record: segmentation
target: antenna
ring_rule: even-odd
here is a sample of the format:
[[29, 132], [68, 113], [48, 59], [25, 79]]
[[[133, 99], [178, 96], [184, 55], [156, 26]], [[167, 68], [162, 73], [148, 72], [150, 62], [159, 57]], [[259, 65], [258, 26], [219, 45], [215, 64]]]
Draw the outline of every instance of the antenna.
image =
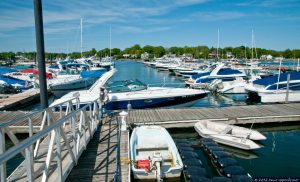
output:
[[81, 20], [81, 24], [80, 22], [81, 28], [81, 57], [83, 57], [82, 52], [83, 45], [82, 42], [82, 31], [83, 33], [82, 26], [82, 17]]

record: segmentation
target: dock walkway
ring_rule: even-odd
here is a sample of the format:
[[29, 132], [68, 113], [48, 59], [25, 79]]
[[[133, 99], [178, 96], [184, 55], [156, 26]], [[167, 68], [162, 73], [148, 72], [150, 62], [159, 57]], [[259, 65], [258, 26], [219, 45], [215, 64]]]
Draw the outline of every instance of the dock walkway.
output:
[[30, 102], [34, 101], [39, 100], [40, 90], [35, 88], [33, 88], [28, 90], [27, 90], [21, 93], [16, 94], [9, 96], [10, 97], [0, 99], [0, 110], [16, 109], [20, 107], [21, 106], [23, 106]]
[[[114, 181], [115, 173], [117, 176], [118, 175], [119, 181], [126, 182], [130, 181], [130, 170], [128, 161], [129, 155], [129, 139], [129, 131], [119, 131], [117, 123], [117, 116], [115, 116], [108, 118], [103, 123], [87, 146], [87, 149], [82, 155], [78, 161], [78, 164], [73, 168], [66, 181], [106, 181]], [[120, 173], [116, 174], [117, 165], [120, 165]], [[118, 146], [118, 133], [120, 134], [120, 146]], [[120, 151], [120, 156], [117, 155], [118, 147]], [[121, 161], [118, 164], [117, 160]]]
[[167, 128], [178, 127], [193, 127], [196, 122], [200, 120], [210, 120], [221, 121], [230, 124], [243, 124], [260, 123], [277, 122], [300, 121], [300, 103], [294, 103], [290, 104], [283, 104], [261, 105], [235, 106], [226, 107], [210, 108], [195, 108], [173, 109], [155, 109], [133, 110], [129, 111], [127, 119], [127, 123], [134, 125], [139, 125], [150, 124], [161, 125]]

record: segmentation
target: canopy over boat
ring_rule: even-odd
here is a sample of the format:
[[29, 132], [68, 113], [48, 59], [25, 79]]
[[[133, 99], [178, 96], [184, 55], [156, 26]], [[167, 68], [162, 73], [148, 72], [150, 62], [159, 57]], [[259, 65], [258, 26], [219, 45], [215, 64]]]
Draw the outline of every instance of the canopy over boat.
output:
[[[31, 73], [37, 75], [39, 75], [39, 71], [35, 69], [31, 68], [27, 68], [29, 69], [24, 69], [19, 72], [26, 73]], [[53, 77], [52, 73], [47, 72], [45, 73], [46, 77], [46, 78], [50, 79], [54, 78]]]
[[[276, 74], [276, 75], [268, 77], [267, 77], [260, 79], [254, 81], [253, 84], [261, 85], [266, 86], [273, 84], [276, 84], [278, 81], [278, 74]], [[290, 78], [291, 82], [293, 80], [300, 80], [300, 72], [294, 71], [292, 72], [287, 72], [280, 74], [279, 78], [279, 82], [286, 82], [287, 80], [287, 75], [290, 74]]]

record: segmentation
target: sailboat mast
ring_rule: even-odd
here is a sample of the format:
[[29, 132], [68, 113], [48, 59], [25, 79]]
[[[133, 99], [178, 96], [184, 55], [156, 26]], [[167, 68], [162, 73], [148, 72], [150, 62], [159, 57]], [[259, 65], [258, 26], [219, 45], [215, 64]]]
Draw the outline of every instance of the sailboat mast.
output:
[[83, 45], [82, 42], [82, 30], [83, 32], [82, 27], [82, 17], [81, 20], [81, 24], [80, 22], [81, 30], [81, 57], [83, 57], [82, 52]]
[[111, 24], [110, 26], [110, 62], [111, 60]]
[[252, 28], [252, 44], [251, 59], [251, 63], [250, 61], [251, 67], [250, 66], [251, 74], [251, 78], [253, 75], [253, 66], [254, 52], [253, 53], [254, 49], [254, 32]]
[[276, 95], [278, 93], [279, 85], [280, 78], [281, 70], [282, 62], [282, 58], [280, 58], [280, 61], [278, 75], [277, 82]]
[[219, 53], [218, 55], [219, 47], [219, 28], [218, 30], [218, 34], [217, 47], [217, 60], [219, 60]]
[[252, 28], [252, 44], [251, 42], [252, 45], [251, 56], [252, 60], [254, 56], [254, 51], [253, 53], [254, 49], [254, 33]]

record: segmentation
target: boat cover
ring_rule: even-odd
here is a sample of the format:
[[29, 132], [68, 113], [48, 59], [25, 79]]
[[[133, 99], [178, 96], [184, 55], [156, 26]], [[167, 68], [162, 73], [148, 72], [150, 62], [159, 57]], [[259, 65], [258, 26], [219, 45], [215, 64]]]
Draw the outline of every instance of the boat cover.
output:
[[101, 69], [99, 70], [83, 71], [81, 71], [80, 76], [83, 78], [98, 78], [102, 76], [106, 71], [106, 69]]
[[[278, 80], [278, 74], [276, 74], [276, 75], [268, 77], [267, 77], [260, 79], [254, 81], [253, 84], [261, 85], [266, 86], [273, 84], [276, 84]], [[287, 72], [280, 74], [279, 82], [282, 82], [287, 81], [287, 75], [290, 73], [290, 80], [300, 80], [300, 72], [294, 71], [291, 72]]]

